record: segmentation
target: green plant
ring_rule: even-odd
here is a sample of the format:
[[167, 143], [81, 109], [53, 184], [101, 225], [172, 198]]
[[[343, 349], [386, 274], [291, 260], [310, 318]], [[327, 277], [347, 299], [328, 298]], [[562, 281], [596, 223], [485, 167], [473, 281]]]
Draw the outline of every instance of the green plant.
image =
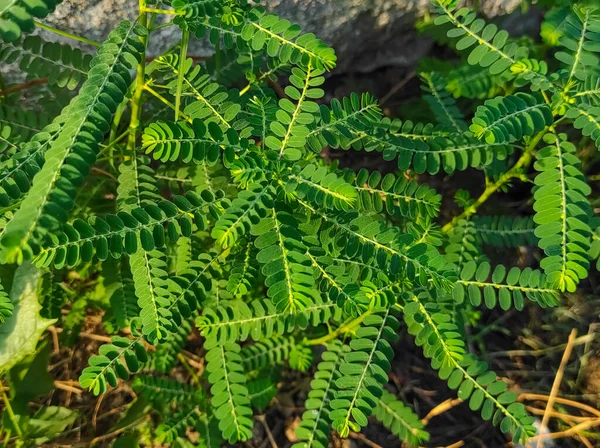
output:
[[[277, 389], [277, 379], [266, 370], [286, 362], [291, 370], [314, 375], [294, 448], [327, 446], [331, 430], [343, 437], [362, 430], [371, 414], [410, 446], [426, 442], [430, 436], [413, 411], [386, 388], [396, 343], [402, 334], [410, 334], [439, 375], [469, 406], [518, 442], [535, 435], [534, 419], [490, 367], [468, 351], [462, 319], [480, 307], [522, 310], [530, 301], [544, 307], [558, 305], [562, 292], [573, 292], [588, 272], [597, 247], [589, 187], [577, 156], [578, 147], [566, 138], [569, 124], [595, 143], [600, 140], [598, 56], [600, 49], [600, 10], [574, 4], [558, 22], [552, 10], [543, 26], [544, 49], [513, 37], [450, 0], [433, 0], [434, 24], [446, 30], [446, 39], [465, 60], [446, 72], [420, 71], [425, 101], [436, 121], [428, 124], [384, 118], [374, 96], [363, 94], [323, 103], [326, 74], [337, 65], [334, 50], [298, 26], [243, 1], [176, 0], [152, 7], [140, 0], [138, 20], [120, 24], [92, 57], [68, 46], [46, 43], [38, 37], [19, 37], [53, 9], [55, 2], [16, 0], [0, 8], [0, 60], [15, 63], [31, 76], [47, 76], [54, 93], [65, 87], [80, 90], [53, 120], [21, 109], [15, 96], [7, 96], [0, 115], [0, 161], [1, 251], [0, 324], [12, 330], [0, 335], [0, 373], [34, 351], [40, 332], [61, 315], [52, 311], [79, 297], [67, 324], [76, 333], [86, 305], [105, 310], [105, 328], [114, 336], [89, 361], [79, 380], [81, 387], [99, 395], [131, 377], [140, 399], [151, 403], [161, 422], [153, 433], [154, 440], [185, 445], [186, 429], [195, 428], [207, 443], [248, 441], [252, 436], [253, 408], [264, 409]], [[468, 170], [484, 172], [486, 189], [476, 198], [461, 190], [455, 197], [461, 212], [443, 226], [438, 225], [442, 196], [421, 181], [422, 176]], [[532, 164], [536, 172], [532, 187], [534, 217], [478, 216], [479, 209], [492, 195], [519, 180], [527, 182]], [[397, 163], [398, 174], [344, 170], [318, 156], [324, 148], [381, 152], [384, 160]], [[486, 257], [484, 246], [511, 247], [536, 245], [544, 252], [538, 268], [506, 266]], [[145, 50], [155, 28], [179, 25], [182, 35], [179, 44], [147, 63]], [[30, 444], [40, 443], [38, 432], [28, 433], [26, 408], [14, 413], [6, 396], [5, 435]], [[199, 378], [181, 354], [194, 324], [204, 339], [205, 373]], [[207, 36], [217, 49], [211, 60], [197, 64], [187, 53], [189, 39]], [[165, 377], [179, 361], [190, 370], [189, 385]], [[290, 74], [282, 98], [268, 87], [283, 73]], [[37, 329], [20, 348], [14, 342], [29, 324]], [[158, 15], [174, 16], [167, 25], [154, 25]], [[38, 316], [39, 301], [52, 321]], [[63, 281], [74, 271], [82, 281]], [[23, 272], [30, 273], [25, 293]], [[466, 98], [464, 110], [455, 99]], [[96, 188], [85, 182], [93, 175]]]

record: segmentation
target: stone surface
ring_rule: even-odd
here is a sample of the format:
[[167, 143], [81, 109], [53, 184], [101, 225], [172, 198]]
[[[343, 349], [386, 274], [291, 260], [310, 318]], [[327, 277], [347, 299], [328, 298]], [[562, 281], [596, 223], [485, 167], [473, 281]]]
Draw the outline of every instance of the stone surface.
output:
[[[427, 39], [418, 38], [414, 30], [415, 20], [429, 8], [429, 0], [264, 0], [260, 3], [271, 11], [301, 25], [305, 31], [314, 33], [336, 50], [338, 57], [337, 73], [358, 72], [368, 72], [383, 66], [411, 66], [427, 52], [431, 44]], [[137, 15], [137, 2], [133, 0], [64, 0], [46, 21], [56, 27], [99, 41], [104, 39], [121, 19], [134, 19]], [[176, 42], [180, 35], [178, 27], [169, 27], [161, 30], [152, 36], [149, 54], [157, 54]], [[481, 7], [486, 14], [495, 15], [513, 10], [521, 0], [481, 0]], [[200, 56], [212, 53], [210, 47], [204, 42], [191, 42], [189, 54]]]

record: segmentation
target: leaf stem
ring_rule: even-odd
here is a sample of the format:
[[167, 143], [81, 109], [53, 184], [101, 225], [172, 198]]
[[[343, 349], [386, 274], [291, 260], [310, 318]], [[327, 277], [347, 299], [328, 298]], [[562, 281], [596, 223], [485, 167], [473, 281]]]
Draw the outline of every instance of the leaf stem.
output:
[[1, 382], [0, 383], [0, 388], [2, 391], [2, 399], [3, 401], [10, 420], [19, 437], [23, 437], [23, 433], [18, 423], [16, 416], [13, 411], [12, 407]]
[[340, 335], [353, 332], [362, 322], [366, 317], [373, 313], [374, 309], [371, 308], [356, 318], [344, 325], [340, 327], [336, 330], [327, 334], [322, 337], [306, 341], [306, 344], [311, 345], [322, 345], [336, 338]]
[[[133, 151], [135, 147], [137, 138], [137, 130], [140, 125], [140, 121], [142, 108], [142, 99], [145, 82], [145, 50], [148, 40], [148, 35], [140, 38], [144, 46], [144, 49], [137, 67], [137, 73], [135, 83], [135, 88], [132, 100], [132, 106], [130, 123], [129, 128], [129, 136], [127, 148], [128, 151]], [[141, 14], [139, 18], [139, 24], [148, 30], [148, 17], [145, 12], [146, 6], [146, 0], [139, 0], [139, 9]]]
[[473, 204], [468, 207], [459, 215], [455, 217], [448, 223], [442, 227], [442, 232], [447, 233], [457, 225], [460, 220], [467, 218], [475, 214], [480, 206], [484, 203], [499, 189], [512, 178], [519, 177], [523, 168], [529, 165], [533, 159], [533, 153], [538, 143], [548, 130], [547, 127], [531, 139], [521, 156], [510, 170], [505, 173], [496, 181], [487, 185], [484, 191]]
[[37, 21], [34, 21], [35, 25], [38, 27], [61, 36], [66, 37], [78, 41], [91, 45], [98, 47], [101, 45], [99, 42], [89, 39], [64, 31], [55, 28]]
[[177, 83], [175, 105], [175, 121], [177, 122], [179, 118], [181, 101], [181, 96], [183, 84], [185, 67], [187, 56], [187, 52], [189, 40], [189, 30], [185, 29], [182, 33], [181, 45], [180, 49], [179, 62]]
[[142, 13], [153, 13], [157, 14], [174, 15], [180, 15], [182, 14], [173, 10], [168, 10], [144, 7], [140, 9]]

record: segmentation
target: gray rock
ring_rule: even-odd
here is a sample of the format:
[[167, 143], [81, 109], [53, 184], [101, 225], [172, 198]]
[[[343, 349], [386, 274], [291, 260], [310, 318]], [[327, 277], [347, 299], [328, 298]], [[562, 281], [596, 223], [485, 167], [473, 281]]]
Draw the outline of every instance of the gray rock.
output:
[[[301, 25], [305, 31], [314, 33], [336, 50], [338, 57], [338, 67], [336, 73], [353, 72], [368, 72], [383, 66], [409, 67], [426, 54], [431, 44], [427, 39], [417, 37], [414, 28], [415, 21], [429, 8], [429, 0], [265, 0], [260, 3], [277, 14]], [[52, 25], [101, 42], [120, 20], [136, 18], [138, 13], [136, 0], [64, 0], [46, 21]], [[177, 41], [181, 31], [176, 27], [167, 27], [153, 34], [149, 50], [150, 55], [158, 54]], [[512, 11], [521, 0], [482, 0], [482, 11], [491, 16]], [[205, 42], [193, 41], [190, 45], [189, 54], [200, 56], [208, 55], [213, 50]]]

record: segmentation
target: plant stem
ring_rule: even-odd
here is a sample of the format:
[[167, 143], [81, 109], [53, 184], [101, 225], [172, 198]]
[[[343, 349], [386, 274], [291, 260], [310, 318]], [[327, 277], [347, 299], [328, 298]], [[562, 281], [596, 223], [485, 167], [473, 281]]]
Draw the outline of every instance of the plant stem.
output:
[[[146, 84], [143, 88], [150, 93], [166, 105], [172, 109], [175, 110], [175, 105], [169, 101], [153, 89], [150, 85]], [[179, 114], [182, 118], [189, 122], [191, 122], [191, 120], [184, 113], [180, 111]]]
[[512, 178], [519, 177], [522, 169], [530, 164], [533, 159], [533, 153], [536, 146], [548, 129], [546, 128], [532, 138], [521, 156], [510, 170], [505, 173], [495, 182], [487, 185], [484, 191], [474, 203], [468, 207], [459, 215], [455, 217], [448, 223], [442, 227], [442, 232], [447, 233], [458, 224], [460, 220], [467, 218], [476, 213], [479, 207], [488, 200], [490, 196], [494, 193]]
[[167, 10], [161, 9], [149, 8], [143, 7], [145, 8], [139, 10], [144, 13], [153, 13], [157, 14], [174, 15], [179, 15], [181, 14], [173, 10]]
[[348, 333], [354, 331], [357, 326], [359, 326], [366, 317], [373, 313], [373, 308], [371, 308], [353, 320], [344, 325], [340, 327], [336, 330], [325, 335], [319, 338], [306, 341], [307, 345], [321, 345], [326, 343], [336, 338], [341, 334]]
[[183, 30], [182, 35], [180, 51], [179, 60], [178, 75], [176, 92], [175, 115], [175, 121], [177, 122], [179, 118], [181, 101], [181, 96], [184, 77], [185, 63], [186, 63], [189, 38], [189, 30], [185, 29], [187, 30]]
[[22, 437], [23, 434], [12, 408], [12, 407], [1, 382], [0, 383], [0, 387], [2, 390], [2, 399], [3, 401], [10, 420], [13, 426], [19, 437]]
[[38, 27], [59, 35], [91, 45], [92, 45], [97, 47], [101, 45], [99, 42], [79, 36], [73, 34], [65, 31], [59, 30], [55, 28], [37, 21], [34, 21], [35, 25]]
[[[132, 106], [130, 123], [129, 128], [129, 138], [127, 148], [128, 151], [133, 151], [135, 147], [137, 138], [137, 130], [140, 125], [140, 121], [142, 108], [142, 97], [144, 89], [145, 79], [145, 48], [147, 45], [148, 39], [148, 35], [141, 37], [140, 38], [144, 46], [144, 52], [142, 53], [140, 61], [137, 67], [137, 73], [135, 83], [135, 89], [132, 101]], [[139, 0], [139, 9], [141, 14], [139, 20], [140, 25], [147, 29], [148, 29], [148, 18], [145, 12], [146, 6], [146, 0]]]

